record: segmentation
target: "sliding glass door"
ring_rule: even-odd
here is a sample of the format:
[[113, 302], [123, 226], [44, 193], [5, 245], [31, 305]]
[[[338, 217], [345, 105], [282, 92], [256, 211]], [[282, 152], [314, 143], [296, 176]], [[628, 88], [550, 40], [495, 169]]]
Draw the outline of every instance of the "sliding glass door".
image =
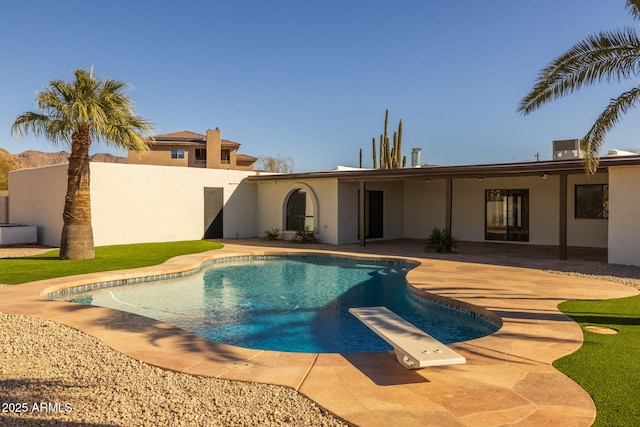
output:
[[486, 190], [485, 203], [486, 207], [485, 212], [485, 239], [490, 240], [513, 241], [529, 241], [529, 190], [496, 190]]

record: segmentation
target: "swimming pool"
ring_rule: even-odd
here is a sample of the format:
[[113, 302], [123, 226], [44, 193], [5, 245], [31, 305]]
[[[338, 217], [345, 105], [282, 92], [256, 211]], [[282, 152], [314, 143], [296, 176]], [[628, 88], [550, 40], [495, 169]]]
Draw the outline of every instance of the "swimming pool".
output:
[[359, 260], [322, 256], [268, 256], [251, 258], [219, 260], [193, 275], [172, 279], [100, 289], [59, 298], [69, 301], [106, 307], [131, 312], [166, 322], [210, 340], [249, 348], [295, 352], [345, 353], [389, 350], [390, 346], [347, 311], [349, 307], [385, 306], [444, 343], [460, 342], [493, 333], [498, 327], [487, 320], [419, 298], [407, 289], [405, 277], [413, 265], [401, 262], [382, 260]]

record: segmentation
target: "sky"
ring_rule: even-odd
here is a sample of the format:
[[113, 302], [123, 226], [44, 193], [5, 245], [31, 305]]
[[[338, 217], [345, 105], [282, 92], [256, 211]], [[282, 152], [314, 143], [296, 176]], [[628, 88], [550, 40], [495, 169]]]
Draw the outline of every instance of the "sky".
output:
[[[337, 165], [358, 166], [359, 150], [363, 149], [364, 167], [372, 166], [371, 139], [382, 134], [385, 110], [389, 109], [390, 132], [403, 120], [403, 152], [410, 160], [412, 147], [422, 148], [422, 163], [448, 165], [498, 163], [552, 158], [552, 140], [582, 138], [610, 99], [635, 86], [633, 81], [598, 84], [546, 105], [525, 117], [516, 111], [518, 104], [531, 88], [540, 69], [589, 34], [638, 25], [624, 10], [624, 0], [469, 0], [454, 2], [443, 0], [350, 0], [302, 1], [298, 0], [172, 1], [0, 0], [0, 146], [14, 154], [27, 150], [56, 151], [69, 148], [31, 137], [16, 141], [11, 134], [11, 123], [23, 112], [36, 111], [35, 96], [53, 79], [73, 80], [73, 69], [94, 67], [94, 75], [128, 82], [136, 113], [152, 123], [156, 134], [187, 130], [204, 134], [208, 128], [220, 127], [223, 138], [241, 143], [240, 152], [248, 155], [291, 157], [296, 172], [325, 171]], [[608, 136], [602, 149], [640, 149], [638, 111], [632, 109]], [[91, 152], [123, 153], [107, 145], [94, 144]]]

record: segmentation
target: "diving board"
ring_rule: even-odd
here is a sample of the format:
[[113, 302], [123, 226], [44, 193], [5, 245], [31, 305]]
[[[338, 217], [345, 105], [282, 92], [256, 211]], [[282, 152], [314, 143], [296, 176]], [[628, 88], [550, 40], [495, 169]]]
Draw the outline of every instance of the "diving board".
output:
[[466, 363], [466, 359], [437, 340], [405, 320], [385, 307], [349, 308], [349, 312], [356, 317], [393, 347], [399, 362], [408, 369], [417, 369], [430, 366], [437, 366]]

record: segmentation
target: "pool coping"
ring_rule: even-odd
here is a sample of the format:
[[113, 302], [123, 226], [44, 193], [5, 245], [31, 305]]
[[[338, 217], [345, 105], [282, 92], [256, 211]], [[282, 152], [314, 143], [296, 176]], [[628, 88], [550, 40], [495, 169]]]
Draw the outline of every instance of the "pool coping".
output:
[[[224, 249], [174, 258], [159, 266], [46, 280], [0, 289], [0, 311], [44, 318], [69, 326], [94, 336], [110, 347], [131, 357], [173, 371], [226, 379], [283, 385], [294, 388], [334, 414], [355, 425], [402, 425], [440, 425], [444, 426], [517, 425], [590, 425], [595, 417], [595, 408], [587, 392], [551, 366], [552, 361], [579, 348], [582, 342], [582, 332], [579, 326], [557, 310], [557, 303], [567, 299], [594, 299], [623, 297], [638, 294], [634, 288], [590, 279], [551, 274], [540, 270], [406, 256], [392, 256], [323, 249], [263, 247], [225, 243]], [[124, 280], [147, 275], [176, 273], [199, 268], [203, 262], [234, 256], [305, 254], [309, 253], [344, 257], [404, 260], [420, 263], [406, 275], [413, 292], [458, 302], [465, 307], [474, 306], [501, 317], [503, 327], [492, 335], [450, 346], [467, 359], [467, 364], [409, 371], [398, 364], [392, 352], [337, 354], [288, 353], [247, 349], [211, 342], [159, 321], [110, 309], [49, 300], [42, 295], [53, 290], [100, 281]]]

